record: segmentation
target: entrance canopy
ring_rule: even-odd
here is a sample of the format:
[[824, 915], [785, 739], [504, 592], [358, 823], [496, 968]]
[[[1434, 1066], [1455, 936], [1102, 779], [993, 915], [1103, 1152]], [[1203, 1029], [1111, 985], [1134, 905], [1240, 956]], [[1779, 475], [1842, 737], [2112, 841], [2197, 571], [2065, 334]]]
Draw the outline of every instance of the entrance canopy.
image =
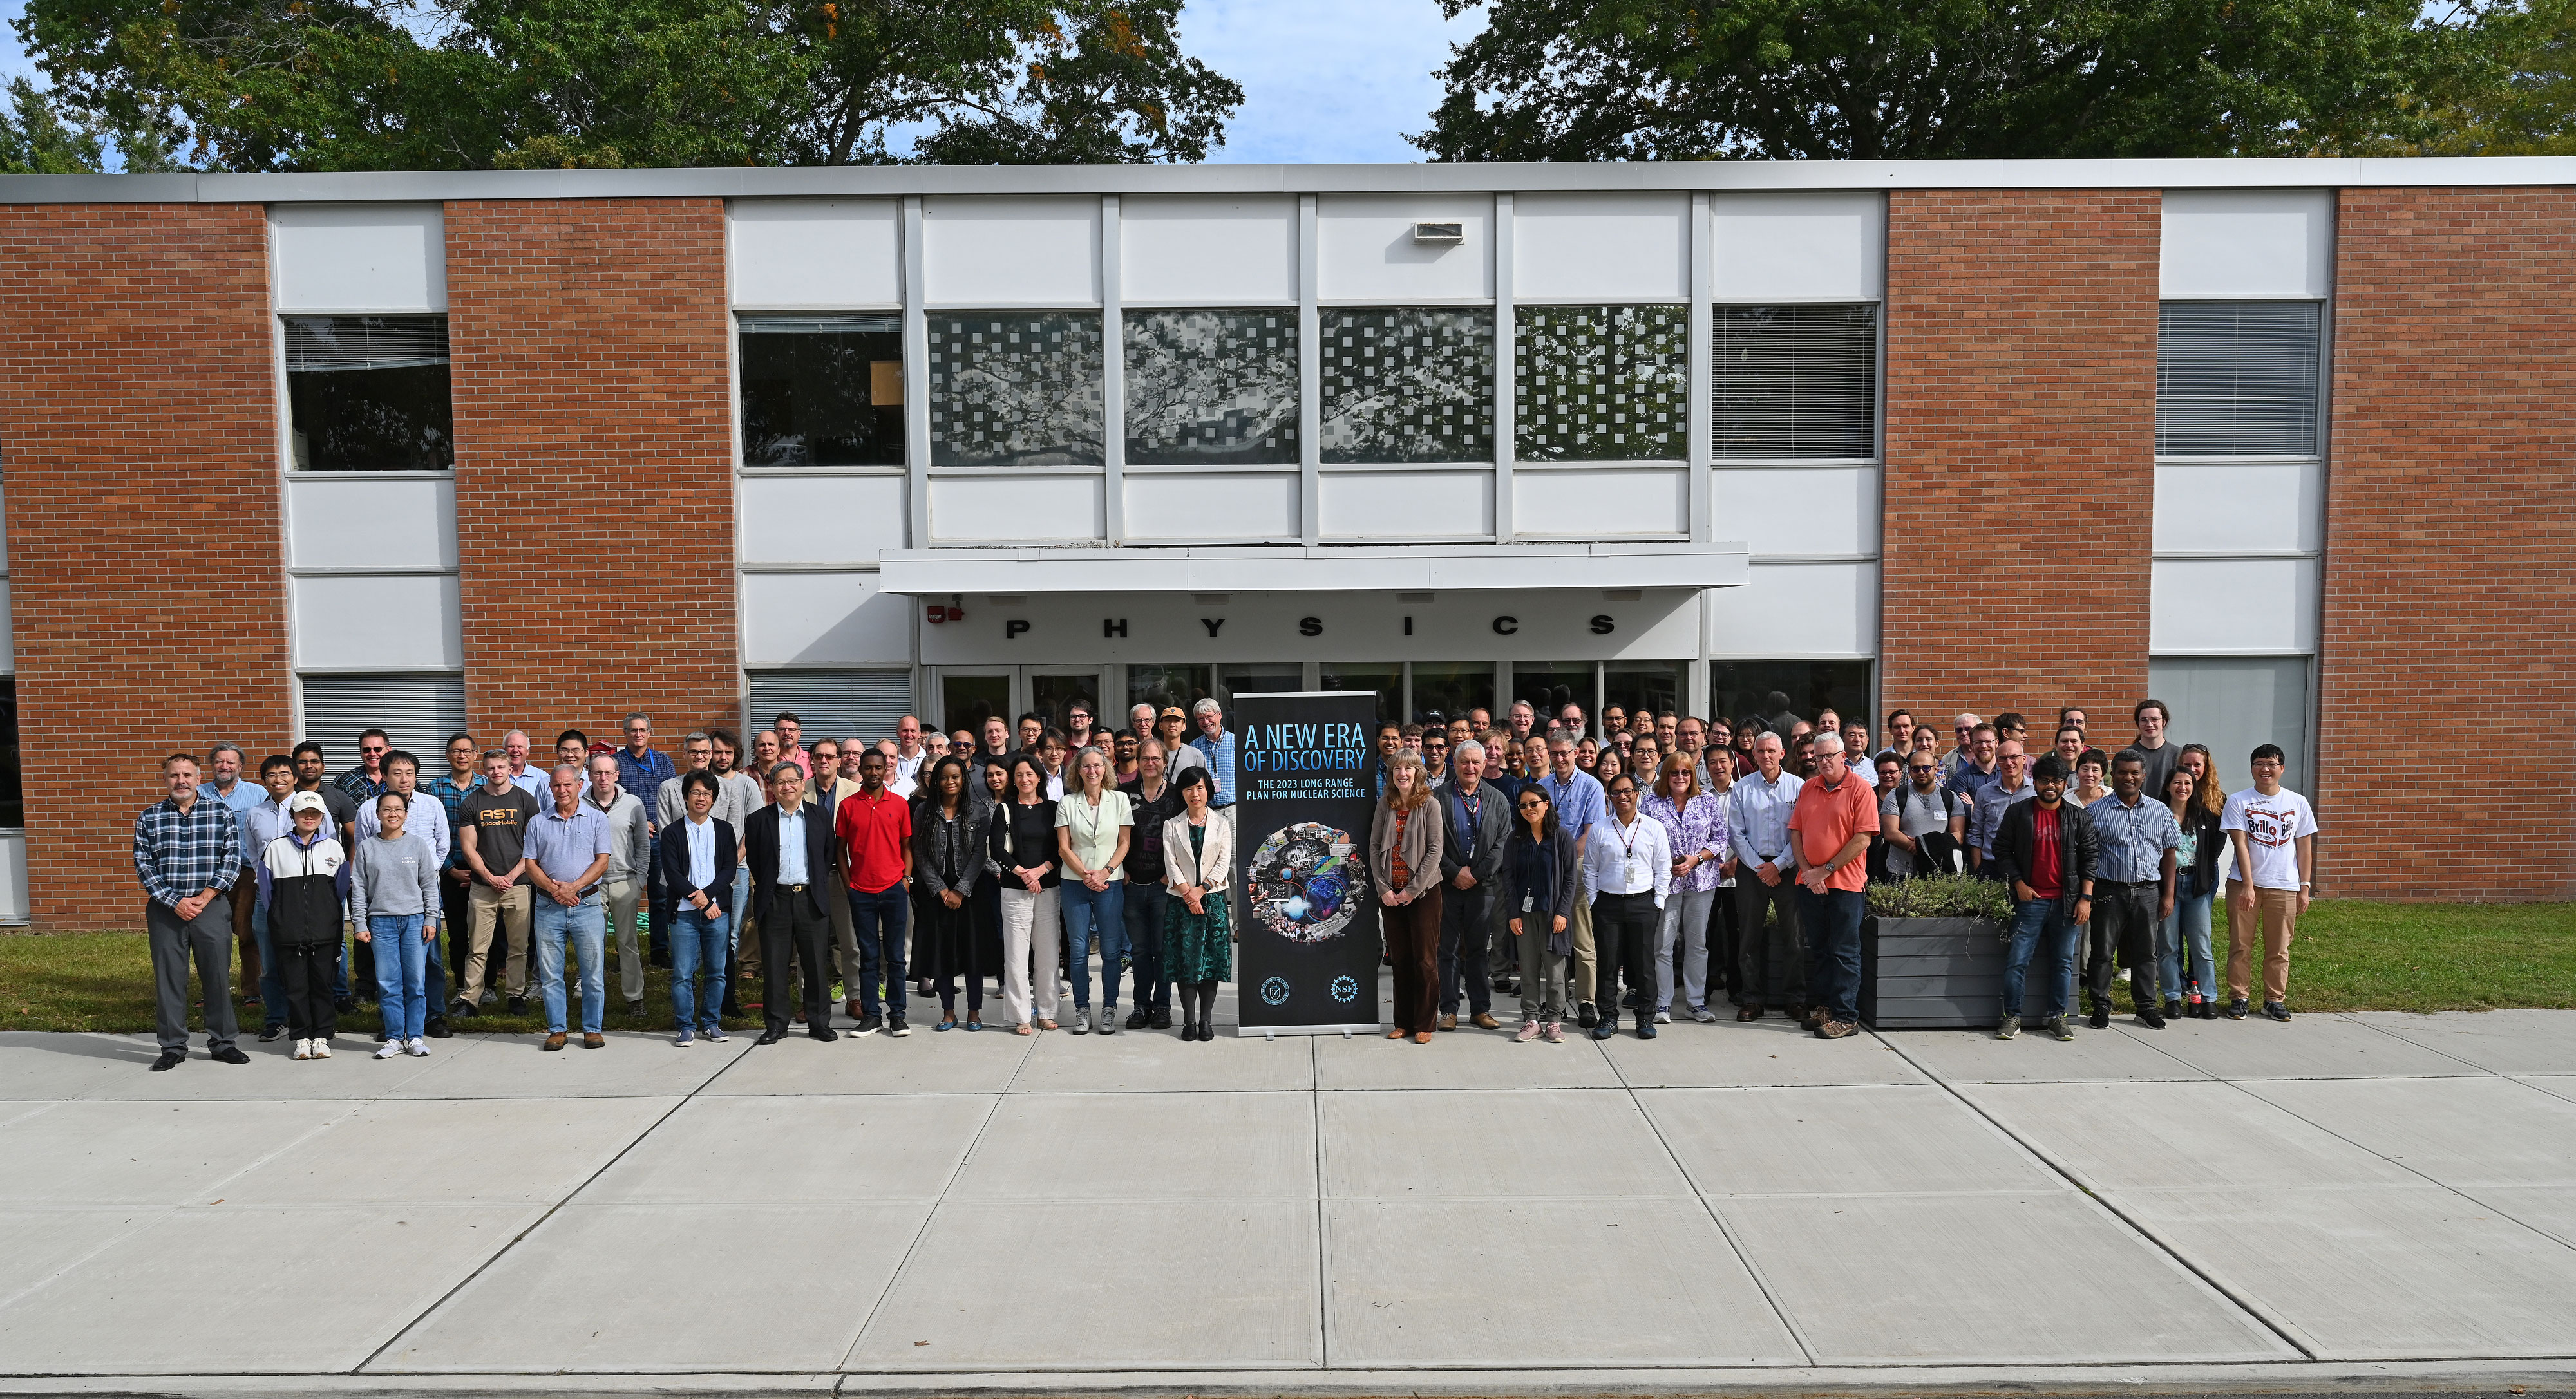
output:
[[1692, 590], [1747, 583], [1747, 547], [1739, 542], [1702, 543], [1676, 542], [1455, 545], [945, 548], [883, 552], [881, 586], [885, 592], [914, 595], [1001, 594], [1301, 593], [1394, 590], [1444, 591], [1527, 590], [1534, 588]]

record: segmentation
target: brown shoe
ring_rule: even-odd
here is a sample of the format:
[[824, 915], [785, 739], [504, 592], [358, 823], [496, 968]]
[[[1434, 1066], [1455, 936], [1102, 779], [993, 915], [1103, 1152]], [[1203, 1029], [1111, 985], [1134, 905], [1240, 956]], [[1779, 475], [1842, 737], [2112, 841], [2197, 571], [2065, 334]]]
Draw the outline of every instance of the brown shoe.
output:
[[1418, 1044], [1429, 1044], [1434, 1038], [1433, 1032], [1423, 1031], [1415, 1033], [1412, 1037], [1414, 1042]]
[[1453, 1013], [1444, 1013], [1438, 1018], [1437, 1029], [1444, 1032], [1453, 1031], [1457, 1028], [1457, 1016]]
[[1855, 1023], [1826, 1018], [1819, 1023], [1815, 1032], [1819, 1037], [1830, 1040], [1849, 1037], [1855, 1034], [1858, 1028]]
[[582, 1046], [586, 1049], [599, 1049], [605, 1047], [604, 1035], [598, 1033], [585, 1033]]
[[1501, 1026], [1498, 1020], [1489, 1012], [1474, 1014], [1471, 1023], [1478, 1028], [1490, 1030], [1499, 1030]]
[[560, 1051], [566, 1047], [568, 1040], [567, 1034], [561, 1033], [554, 1033], [549, 1035], [543, 1043], [542, 1047], [544, 1051]]
[[1735, 1018], [1740, 1022], [1751, 1022], [1758, 1021], [1763, 1018], [1766, 1012], [1762, 1006], [1756, 1004], [1743, 1006], [1738, 1009]]
[[1825, 1007], [1819, 1005], [1811, 1008], [1800, 1022], [1800, 1028], [1811, 1031], [1818, 1030], [1829, 1018]]
[[1407, 1038], [1410, 1032], [1400, 1028], [1389, 1032], [1387, 1036], [1390, 1040], [1401, 1040]]

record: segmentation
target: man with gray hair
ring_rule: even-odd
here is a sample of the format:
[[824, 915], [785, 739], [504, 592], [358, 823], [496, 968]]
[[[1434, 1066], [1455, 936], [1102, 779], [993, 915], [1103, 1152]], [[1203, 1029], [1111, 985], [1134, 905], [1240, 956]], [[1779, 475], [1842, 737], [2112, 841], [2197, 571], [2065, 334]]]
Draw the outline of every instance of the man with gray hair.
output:
[[1449, 754], [1449, 782], [1434, 794], [1446, 821], [1440, 868], [1448, 889], [1443, 900], [1438, 968], [1441, 1030], [1455, 1030], [1462, 995], [1476, 1027], [1492, 1030], [1501, 1027], [1491, 1012], [1490, 943], [1505, 920], [1496, 898], [1511, 821], [1509, 794], [1483, 780], [1484, 749], [1472, 738]]
[[1788, 821], [1804, 782], [1782, 768], [1786, 749], [1778, 734], [1765, 731], [1753, 743], [1755, 771], [1736, 779], [1728, 804], [1729, 838], [1735, 864], [1739, 948], [1736, 999], [1738, 1021], [1758, 1021], [1768, 1010], [1803, 1011], [1806, 1007], [1804, 944], [1800, 940]]
[[631, 1019], [644, 1014], [646, 974], [637, 933], [637, 908], [647, 889], [647, 873], [655, 863], [653, 838], [648, 834], [648, 815], [637, 795], [624, 789], [620, 781], [623, 765], [616, 754], [596, 754], [588, 759], [588, 783], [581, 800], [605, 819], [610, 833], [610, 862], [600, 885], [608, 916], [608, 941], [616, 947], [624, 1008]]
[[1210, 769], [1215, 788], [1211, 806], [1216, 809], [1230, 809], [1236, 800], [1235, 776], [1236, 737], [1224, 728], [1222, 705], [1212, 698], [1202, 698], [1193, 707], [1193, 713], [1201, 730], [1200, 736], [1191, 740], [1189, 745], [1200, 753]]

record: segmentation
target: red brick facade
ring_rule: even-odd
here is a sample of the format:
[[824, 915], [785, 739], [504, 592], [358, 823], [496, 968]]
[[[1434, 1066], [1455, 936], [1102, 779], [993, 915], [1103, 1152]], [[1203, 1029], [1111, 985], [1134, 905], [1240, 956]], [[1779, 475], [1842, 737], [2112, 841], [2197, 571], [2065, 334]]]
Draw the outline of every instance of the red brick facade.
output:
[[[1950, 714], [2018, 709], [2031, 718], [2035, 744], [2061, 702], [2116, 718], [2146, 691], [2159, 280], [2159, 191], [1893, 192], [1888, 207], [1881, 642], [1882, 708], [1907, 707], [1945, 731]], [[2133, 542], [2078, 561], [2076, 539]]]
[[529, 730], [541, 755], [564, 726], [613, 739], [629, 709], [650, 711], [666, 737], [695, 724], [732, 723], [739, 712], [724, 210], [717, 198], [458, 202], [446, 206], [462, 632], [470, 725], [489, 744], [510, 726]]
[[32, 919], [43, 929], [141, 926], [143, 899], [128, 855], [134, 812], [165, 794], [153, 757], [233, 738], [256, 754], [282, 748], [291, 720], [273, 333], [268, 312], [266, 215], [259, 204], [0, 205], [0, 466], [5, 466], [11, 600], [21, 721], [24, 778]]
[[[2569, 838], [2567, 783], [2520, 780], [2480, 759], [2492, 733], [2510, 750], [2556, 742], [2576, 704], [2576, 392], [2576, 192], [2565, 188], [2368, 188], [2341, 194], [2316, 793], [2321, 827], [2351, 831], [2327, 863], [2336, 894], [2441, 899], [2563, 899], [2576, 895], [2576, 841]], [[2403, 834], [2374, 839], [2374, 803], [2392, 771], [2414, 774]]]

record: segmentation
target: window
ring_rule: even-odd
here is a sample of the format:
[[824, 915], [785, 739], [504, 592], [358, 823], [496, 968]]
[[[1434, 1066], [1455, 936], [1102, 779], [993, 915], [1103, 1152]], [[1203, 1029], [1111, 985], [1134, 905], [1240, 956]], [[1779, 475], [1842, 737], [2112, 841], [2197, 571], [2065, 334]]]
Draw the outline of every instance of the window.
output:
[[444, 316], [284, 316], [293, 469], [321, 471], [452, 470], [454, 452], [447, 324]]
[[1545, 734], [1550, 720], [1559, 716], [1568, 702], [1582, 707], [1587, 733], [1595, 727], [1597, 716], [1596, 670], [1594, 662], [1513, 662], [1512, 667], [1512, 699], [1530, 703], [1535, 712], [1534, 732]]
[[1519, 308], [1515, 325], [1515, 454], [1522, 459], [1587, 461], [1679, 459], [1685, 455], [1684, 419], [1688, 310], [1679, 306], [1533, 307]]
[[1682, 661], [1614, 661], [1603, 664], [1603, 706], [1617, 705], [1632, 715], [1642, 707], [1659, 712], [1682, 712], [1683, 687], [1681, 681]]
[[2156, 451], [2161, 455], [2313, 455], [2317, 452], [2322, 302], [2276, 301], [2272, 302], [2171, 302], [2161, 305], [2158, 353]]
[[[442, 755], [448, 735], [468, 729], [463, 677], [453, 674], [420, 675], [314, 675], [302, 677], [303, 736], [321, 745], [334, 773], [357, 764], [358, 735], [369, 727], [385, 729], [391, 746], [420, 758], [425, 781], [446, 771]], [[483, 736], [486, 746], [497, 746], [499, 734]], [[262, 754], [251, 754], [253, 765]], [[255, 769], [246, 778], [256, 781]]]
[[25, 825], [16, 684], [15, 675], [0, 676], [0, 828], [21, 828]]
[[1007, 727], [1015, 717], [1009, 712], [1012, 677], [1006, 674], [965, 674], [943, 671], [940, 676], [942, 696], [941, 721], [943, 728], [952, 734], [961, 729], [981, 737], [985, 720], [999, 716]]
[[740, 317], [738, 337], [744, 464], [756, 466], [901, 465], [904, 460], [903, 397], [900, 320], [887, 315], [798, 315]]
[[1319, 406], [1321, 460], [1328, 463], [1480, 462], [1493, 460], [1493, 313], [1488, 309], [1329, 309], [1321, 314], [1321, 400]]
[[1868, 305], [1715, 308], [1713, 323], [1714, 455], [1719, 459], [1867, 459], [1875, 454], [1876, 307]]
[[[2269, 657], [2150, 658], [2147, 692], [2170, 707], [2169, 743], [2197, 742], [2209, 748], [2221, 786], [2231, 792], [2251, 785], [2250, 755], [2256, 745], [2276, 743], [2286, 756], [2283, 785], [2311, 796], [2308, 769], [2309, 658], [2302, 656]], [[2096, 718], [2095, 730], [2114, 737], [2104, 748], [2112, 752], [2131, 730], [2123, 714], [2118, 723]]]
[[1491, 710], [1493, 706], [1495, 666], [1489, 661], [1464, 663], [1413, 663], [1410, 668], [1411, 720], [1427, 724], [1465, 717], [1470, 709], [1481, 706]]
[[[1211, 695], [1211, 667], [1204, 664], [1177, 664], [1159, 665], [1131, 664], [1126, 668], [1129, 709], [1138, 704], [1151, 704], [1158, 710], [1176, 706], [1185, 711], [1184, 737], [1195, 737], [1199, 731], [1193, 708], [1197, 701]], [[1121, 727], [1128, 721], [1124, 711], [1114, 716], [1103, 716], [1103, 721]]]
[[[1231, 709], [1235, 695], [1243, 693], [1291, 693], [1305, 691], [1302, 663], [1227, 663], [1216, 668], [1221, 700]], [[1198, 731], [1193, 714], [1190, 732], [1195, 735]]]
[[1131, 311], [1125, 318], [1125, 461], [1141, 465], [1295, 464], [1299, 460], [1297, 438], [1298, 398], [1297, 313], [1292, 310]]
[[912, 711], [913, 684], [910, 670], [814, 669], [750, 673], [745, 737], [767, 727], [781, 710], [798, 714], [806, 742], [857, 736], [869, 742], [894, 739], [899, 718]]
[[1101, 465], [1105, 459], [1102, 330], [1098, 312], [1019, 312], [933, 313], [929, 318], [932, 466]]
[[1860, 718], [1878, 732], [1871, 711], [1872, 660], [1858, 659], [1818, 661], [1714, 661], [1710, 663], [1712, 715], [1733, 722], [1752, 716], [1783, 730], [1791, 718], [1812, 722], [1823, 708], [1832, 707], [1842, 719]]
[[1326, 663], [1319, 667], [1319, 689], [1328, 692], [1374, 691], [1375, 697], [1374, 721], [1399, 720], [1402, 703], [1403, 670], [1401, 664], [1346, 664]]

